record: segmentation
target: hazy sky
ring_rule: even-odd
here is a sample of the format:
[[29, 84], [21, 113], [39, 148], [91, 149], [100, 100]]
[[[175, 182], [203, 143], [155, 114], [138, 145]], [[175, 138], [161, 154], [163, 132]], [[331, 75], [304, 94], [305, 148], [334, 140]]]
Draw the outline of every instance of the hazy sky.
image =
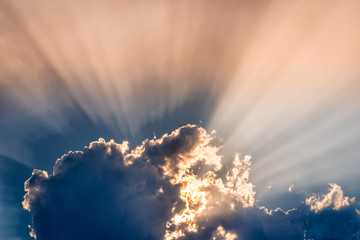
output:
[[[185, 239], [308, 239], [326, 239], [327, 235], [338, 239], [360, 239], [358, 200], [359, 195], [360, 93], [360, 1], [182, 1], [92, 0], [88, 1], [0, 0], [0, 239], [30, 239], [28, 224], [38, 239], [89, 239], [84, 231], [101, 219], [106, 222], [96, 227], [90, 238], [171, 239], [177, 234]], [[114, 155], [98, 146], [120, 146], [123, 141], [128, 141], [129, 149]], [[329, 235], [332, 220], [337, 218], [352, 226], [346, 231], [341, 226]], [[58, 158], [69, 159], [63, 163], [67, 170], [61, 175], [52, 170]], [[78, 214], [72, 221], [81, 221], [90, 214], [92, 219], [73, 229], [70, 218]], [[28, 186], [28, 205], [23, 207], [25, 180], [34, 179]], [[86, 200], [75, 192], [105, 197], [78, 204]], [[163, 145], [165, 132], [177, 140], [170, 145]], [[183, 222], [176, 222], [186, 210], [195, 215]], [[119, 165], [107, 160], [124, 162], [127, 155], [132, 156], [134, 163]], [[134, 211], [141, 205], [162, 209], [157, 211]], [[83, 148], [95, 141], [93, 155]], [[65, 205], [60, 207], [56, 196], [66, 196]], [[127, 175], [142, 171], [144, 178], [132, 178]], [[198, 130], [213, 141], [196, 138]], [[88, 176], [91, 192], [83, 190]], [[229, 202], [214, 198], [219, 195], [234, 201]], [[137, 236], [134, 231], [139, 224], [144, 226]], [[111, 213], [109, 205], [120, 211], [118, 215]], [[190, 204], [184, 194], [198, 200]], [[83, 151], [73, 158], [69, 151]], [[220, 215], [211, 208], [225, 208]], [[286, 235], [277, 235], [270, 229], [277, 229]], [[223, 180], [224, 188], [212, 181]], [[112, 205], [115, 198], [124, 206]], [[68, 225], [53, 227], [66, 220]], [[78, 185], [66, 185], [72, 181], [79, 181]], [[286, 226], [286, 221], [295, 221], [294, 225]], [[93, 209], [97, 203], [104, 211]], [[121, 225], [120, 230], [113, 231], [117, 226], [114, 221]], [[97, 174], [110, 177], [99, 180]], [[50, 205], [64, 211], [52, 211]], [[241, 169], [237, 176], [231, 169]], [[185, 184], [189, 179], [198, 185]], [[252, 156], [246, 166], [246, 155]], [[205, 175], [208, 170], [217, 176]], [[193, 230], [195, 225], [199, 227], [196, 235]], [[280, 223], [276, 226], [270, 224], [275, 220]], [[54, 187], [56, 181], [65, 183]], [[217, 169], [215, 162], [224, 166]], [[187, 133], [181, 136], [179, 128]], [[95, 235], [107, 231], [108, 235]], [[238, 157], [241, 164], [233, 162]], [[56, 235], [59, 230], [66, 235]], [[329, 219], [326, 225], [322, 219]], [[33, 169], [41, 170], [32, 174]]]

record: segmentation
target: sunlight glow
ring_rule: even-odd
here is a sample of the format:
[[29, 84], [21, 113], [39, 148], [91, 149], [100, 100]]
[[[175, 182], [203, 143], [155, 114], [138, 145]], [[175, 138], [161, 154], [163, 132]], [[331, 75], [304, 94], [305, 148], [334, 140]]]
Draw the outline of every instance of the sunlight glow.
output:
[[[196, 155], [201, 157], [204, 164], [213, 166], [214, 174], [231, 161], [231, 152], [245, 152], [253, 155], [253, 182], [261, 189], [276, 185], [268, 194], [278, 191], [288, 192], [290, 184], [311, 186], [330, 182], [352, 182], [357, 177], [358, 161], [357, 147], [360, 140], [359, 109], [360, 97], [360, 54], [359, 1], [317, 1], [310, 4], [300, 1], [291, 2], [275, 1], [215, 1], [210, 4], [206, 1], [172, 1], [160, 0], [153, 3], [135, 0], [73, 1], [69, 0], [57, 1], [35, 0], [28, 2], [17, 0], [2, 0], [0, 11], [0, 84], [12, 109], [16, 109], [15, 115], [27, 119], [22, 126], [11, 129], [12, 149], [18, 149], [21, 141], [27, 142], [26, 133], [31, 133], [35, 122], [60, 134], [71, 128], [72, 121], [82, 115], [92, 124], [106, 128], [116, 136], [131, 135], [134, 139], [140, 135], [141, 128], [156, 121], [161, 122], [165, 115], [173, 113], [192, 97], [203, 94], [207, 97], [201, 104], [212, 104], [206, 119], [202, 119], [205, 129], [216, 129], [218, 135], [226, 140], [225, 162], [221, 162], [216, 149], [203, 147], [193, 151], [193, 156], [183, 156], [176, 171], [169, 165], [163, 166], [165, 173], [172, 178], [173, 183], [182, 185], [182, 199], [190, 206], [173, 219], [174, 223], [191, 222], [194, 216], [204, 214], [201, 206], [209, 204], [204, 189], [209, 187], [201, 181], [209, 181], [192, 176], [191, 170], [198, 162]], [[234, 195], [247, 196], [236, 185], [248, 181], [246, 174], [234, 182], [239, 176], [234, 162], [235, 170], [229, 172], [227, 183], [216, 183], [218, 190]], [[1, 141], [0, 153], [24, 161], [19, 155], [24, 151], [8, 151], [8, 139]], [[144, 149], [137, 148], [127, 155], [126, 164], [130, 164]], [[195, 194], [197, 198], [190, 201], [188, 194]], [[6, 123], [14, 121], [9, 113], [9, 119], [5, 116]], [[124, 144], [121, 152], [128, 152], [128, 146]], [[192, 117], [186, 112], [181, 115], [186, 119]], [[324, 173], [318, 178], [319, 170]], [[193, 224], [188, 231], [196, 228]], [[245, 202], [249, 202], [251, 193]]]
[[[226, 182], [224, 183], [221, 177], [216, 174], [222, 167], [221, 161], [222, 157], [218, 153], [221, 148], [210, 144], [213, 139], [213, 136], [207, 134], [205, 130], [201, 129], [202, 133], [197, 146], [189, 154], [184, 156], [180, 155], [177, 161], [177, 166], [170, 168], [170, 161], [168, 161], [168, 165], [164, 165], [164, 174], [170, 177], [170, 182], [174, 185], [180, 185], [180, 198], [185, 204], [184, 208], [178, 209], [175, 214], [167, 224], [167, 230], [164, 238], [167, 240], [177, 239], [183, 236], [188, 232], [198, 232], [198, 222], [209, 216], [216, 214], [217, 209], [233, 211], [236, 205], [239, 207], [253, 207], [255, 202], [254, 197], [255, 193], [253, 184], [249, 182], [250, 160], [250, 156], [246, 156], [242, 160], [239, 154], [235, 155], [232, 166], [226, 174]], [[196, 172], [195, 166], [200, 165], [207, 168], [212, 167], [214, 170], [209, 170], [203, 175]], [[226, 234], [227, 239], [233, 239], [231, 234]], [[150, 140], [153, 141], [162, 141], [160, 140]], [[176, 131], [171, 134], [177, 134]]]

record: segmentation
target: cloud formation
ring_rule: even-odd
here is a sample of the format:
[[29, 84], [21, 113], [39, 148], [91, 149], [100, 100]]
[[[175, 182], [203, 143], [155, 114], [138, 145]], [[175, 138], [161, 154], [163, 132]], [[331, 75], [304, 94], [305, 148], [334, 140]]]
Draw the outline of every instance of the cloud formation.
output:
[[[249, 181], [250, 160], [248, 156], [242, 160], [238, 154], [234, 159], [233, 166], [226, 171], [226, 176], [224, 180], [216, 174], [222, 169], [221, 157], [218, 152], [221, 147], [212, 144], [214, 137], [201, 128], [194, 125], [187, 125], [159, 139], [146, 140], [139, 146], [130, 151], [127, 142], [119, 144], [112, 141], [107, 142], [103, 139], [92, 143], [82, 151], [69, 152], [56, 161], [52, 174], [35, 169], [25, 184], [26, 195], [23, 204], [24, 208], [33, 214], [33, 225], [32, 234], [39, 239], [70, 238], [77, 236], [96, 236], [104, 238], [160, 239], [164, 234], [166, 239], [176, 239], [183, 236], [188, 232], [197, 232], [199, 227], [205, 225], [207, 217], [220, 214], [219, 209], [230, 210], [236, 207], [250, 207], [254, 205], [254, 195], [253, 186]], [[142, 231], [135, 230], [142, 225]]]
[[[236, 154], [232, 162], [223, 162], [219, 152], [221, 147], [213, 133], [209, 134], [206, 130], [195, 125], [186, 125], [158, 139], [146, 140], [132, 150], [127, 142], [117, 143], [112, 140], [107, 142], [103, 139], [93, 142], [82, 150], [69, 152], [56, 161], [52, 174], [39, 170], [34, 170], [31, 177], [25, 182], [25, 192], [23, 207], [32, 213], [31, 236], [39, 240], [46, 239], [225, 239], [304, 239], [304, 233], [317, 239], [326, 239], [329, 234], [340, 235], [339, 239], [351, 239], [360, 229], [358, 215], [343, 194], [340, 187], [334, 184], [329, 194], [332, 198], [333, 209], [319, 208], [317, 212], [305, 205], [285, 212], [281, 209], [269, 210], [256, 204], [254, 185], [249, 180], [251, 162], [249, 157]], [[339, 219], [343, 220], [335, 230], [333, 226]]]
[[334, 210], [339, 210], [339, 209], [344, 207], [349, 206], [350, 202], [354, 202], [355, 201], [355, 197], [349, 199], [349, 197], [345, 197], [341, 188], [338, 184], [330, 183], [330, 192], [322, 197], [321, 197], [314, 195], [306, 199], [306, 204], [310, 206], [310, 210], [317, 212], [321, 210], [330, 206], [334, 206], [333, 207]]
[[213, 235], [212, 240], [233, 240], [237, 238], [237, 235], [232, 233], [227, 233], [222, 226], [219, 226], [216, 230], [216, 231]]

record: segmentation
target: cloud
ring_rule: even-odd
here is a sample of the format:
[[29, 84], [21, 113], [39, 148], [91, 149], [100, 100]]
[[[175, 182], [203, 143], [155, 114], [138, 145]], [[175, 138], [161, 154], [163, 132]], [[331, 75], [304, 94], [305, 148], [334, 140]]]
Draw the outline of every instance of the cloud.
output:
[[335, 210], [339, 210], [339, 209], [344, 207], [349, 206], [350, 202], [351, 202], [355, 201], [355, 197], [349, 199], [349, 197], [345, 197], [341, 188], [338, 184], [330, 183], [330, 192], [327, 194], [321, 197], [314, 195], [306, 199], [306, 204], [309, 205], [311, 210], [317, 212], [321, 210], [330, 206], [333, 206], [334, 211]]
[[166, 217], [170, 211], [171, 203], [176, 200], [175, 195], [168, 191], [169, 195], [157, 195], [158, 186], [167, 187], [156, 170], [146, 162], [137, 164], [131, 167], [126, 167], [122, 151], [124, 144], [117, 144], [112, 141], [106, 142], [101, 138], [98, 142], [93, 142], [81, 152], [69, 152], [57, 161], [52, 175], [48, 175], [45, 171], [34, 170], [31, 178], [26, 181], [25, 186], [26, 193], [23, 207], [32, 213], [33, 219], [32, 233], [39, 239], [130, 239], [152, 239], [161, 237], [155, 233], [160, 233], [164, 225], [161, 219]]
[[[108, 142], [103, 139], [93, 142], [82, 150], [69, 152], [56, 161], [52, 174], [39, 170], [34, 170], [31, 177], [25, 182], [25, 192], [23, 207], [32, 213], [31, 236], [39, 240], [46, 239], [222, 239], [303, 239], [304, 233], [317, 239], [323, 239], [330, 234], [342, 236], [346, 239], [360, 229], [358, 217], [353, 206], [342, 204], [342, 208], [312, 210], [305, 204], [285, 212], [281, 209], [269, 210], [256, 204], [254, 185], [249, 180], [251, 157], [235, 154], [232, 162], [223, 162], [219, 152], [221, 148], [213, 132], [209, 134], [206, 130], [195, 125], [186, 125], [157, 139], [147, 139], [131, 150], [128, 142], [117, 143], [112, 140]], [[336, 223], [340, 218], [342, 223]], [[332, 225], [337, 224], [337, 229]]]
[[329, 209], [324, 209], [316, 213], [310, 210], [307, 205], [304, 204], [293, 209], [286, 211], [279, 209], [274, 210], [268, 213], [265, 211], [256, 213], [256, 216], [260, 217], [262, 226], [262, 230], [264, 234], [264, 239], [272, 240], [279, 239], [321, 239], [359, 239], [359, 230], [360, 228], [359, 219], [355, 211], [353, 206], [348, 206], [339, 210]]
[[222, 226], [219, 226], [216, 230], [213, 235], [212, 240], [233, 240], [237, 238], [237, 235], [235, 234], [226, 232]]
[[32, 234], [39, 239], [67, 239], [96, 237], [105, 239], [120, 238], [142, 239], [177, 238], [189, 232], [195, 232], [206, 224], [206, 218], [221, 214], [219, 210], [225, 211], [240, 207], [250, 207], [254, 205], [254, 195], [253, 186], [249, 181], [250, 157], [241, 158], [236, 154], [232, 166], [225, 170], [225, 179], [216, 174], [223, 168], [219, 151], [220, 147], [213, 144], [214, 137], [201, 128], [194, 125], [187, 125], [176, 130], [169, 135], [167, 134], [158, 139], [146, 140], [139, 146], [130, 151], [126, 141], [120, 144], [102, 139], [92, 143], [82, 151], [69, 152], [56, 161], [52, 174], [36, 169], [25, 183], [26, 194], [22, 206], [33, 214]]

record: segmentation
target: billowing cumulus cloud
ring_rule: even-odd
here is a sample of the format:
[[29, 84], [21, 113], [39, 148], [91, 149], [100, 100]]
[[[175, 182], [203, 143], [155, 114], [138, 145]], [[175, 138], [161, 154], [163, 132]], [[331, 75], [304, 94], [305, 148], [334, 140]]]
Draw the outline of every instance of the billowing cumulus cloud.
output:
[[[249, 156], [241, 160], [239, 154], [234, 158], [233, 166], [226, 170], [222, 169], [221, 157], [218, 152], [220, 147], [213, 144], [214, 138], [202, 128], [192, 125], [187, 125], [159, 139], [146, 140], [139, 146], [130, 151], [127, 142], [118, 144], [113, 141], [107, 142], [102, 139], [92, 143], [82, 151], [69, 152], [57, 160], [51, 175], [44, 171], [34, 170], [32, 176], [25, 183], [26, 196], [22, 206], [33, 214], [33, 226], [32, 235], [36, 235], [38, 239], [64, 239], [88, 236], [102, 238], [158, 239], [164, 237], [168, 239], [176, 239], [185, 235], [189, 232], [197, 232], [199, 228], [206, 225], [207, 218], [222, 214], [220, 209], [231, 211], [238, 207], [250, 207], [254, 205], [254, 193], [252, 184], [248, 182], [250, 162]], [[227, 176], [223, 179], [216, 174], [223, 170]]]
[[222, 226], [219, 226], [214, 234], [212, 238], [212, 240], [233, 240], [237, 238], [237, 235], [232, 233], [227, 233]]
[[319, 239], [325, 239], [332, 234], [340, 239], [354, 239], [360, 228], [358, 215], [351, 203], [345, 204], [341, 189], [331, 189], [329, 195], [336, 193], [333, 204], [340, 204], [341, 208], [311, 210], [306, 204], [286, 212], [280, 209], [270, 210], [256, 205], [254, 186], [249, 180], [251, 162], [249, 156], [235, 155], [232, 161], [222, 161], [222, 157], [219, 153], [221, 147], [213, 133], [209, 134], [203, 128], [193, 125], [186, 125], [158, 139], [146, 139], [137, 147], [130, 149], [128, 142], [117, 143], [112, 140], [107, 142], [103, 139], [93, 142], [81, 151], [69, 152], [56, 161], [52, 174], [39, 170], [34, 170], [31, 177], [25, 182], [25, 192], [23, 207], [32, 213], [31, 236], [39, 240], [46, 239], [224, 239], [305, 239], [304, 235]]
[[310, 206], [310, 209], [316, 212], [320, 211], [321, 210], [330, 206], [334, 206], [333, 207], [334, 210], [338, 210], [343, 207], [349, 206], [350, 202], [356, 201], [355, 200], [355, 198], [350, 198], [346, 196], [344, 196], [343, 192], [340, 186], [336, 184], [332, 183], [330, 184], [330, 192], [321, 198], [318, 196], [314, 195], [306, 199], [306, 204]]

